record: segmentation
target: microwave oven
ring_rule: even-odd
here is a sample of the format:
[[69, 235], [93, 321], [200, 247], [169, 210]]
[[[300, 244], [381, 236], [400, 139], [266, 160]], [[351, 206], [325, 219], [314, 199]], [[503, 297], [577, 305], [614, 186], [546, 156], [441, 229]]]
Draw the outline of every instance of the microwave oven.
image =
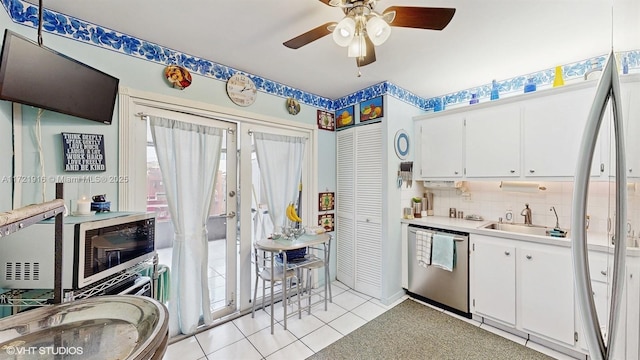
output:
[[[101, 213], [85, 217], [65, 217], [63, 228], [62, 285], [64, 290], [75, 290], [96, 283], [155, 256], [155, 213], [114, 213]], [[11, 289], [54, 289], [54, 221], [49, 219], [30, 226], [3, 238], [0, 244], [0, 288]]]

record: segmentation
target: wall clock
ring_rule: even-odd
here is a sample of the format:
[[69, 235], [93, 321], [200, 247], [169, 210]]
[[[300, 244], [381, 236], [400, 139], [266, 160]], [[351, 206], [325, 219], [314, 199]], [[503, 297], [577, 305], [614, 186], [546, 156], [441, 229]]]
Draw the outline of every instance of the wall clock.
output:
[[410, 142], [408, 133], [403, 129], [397, 131], [395, 135], [394, 142], [394, 146], [397, 157], [402, 160], [406, 159], [408, 155], [409, 151]]
[[255, 102], [257, 94], [257, 89], [254, 82], [247, 76], [242, 74], [237, 73], [231, 76], [227, 82], [227, 93], [232, 102], [240, 106], [249, 106]]

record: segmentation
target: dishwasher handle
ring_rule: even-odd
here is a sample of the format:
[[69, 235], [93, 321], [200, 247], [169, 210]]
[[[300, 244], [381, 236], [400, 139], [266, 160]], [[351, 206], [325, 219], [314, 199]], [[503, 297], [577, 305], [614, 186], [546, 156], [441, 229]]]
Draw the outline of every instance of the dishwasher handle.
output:
[[[465, 237], [455, 237], [452, 239], [456, 242], [462, 242], [467, 240], [467, 238]], [[417, 230], [416, 228], [409, 228], [409, 232], [414, 234], [418, 231]], [[430, 233], [433, 235], [437, 234], [435, 233], [437, 232], [429, 231], [424, 231]]]

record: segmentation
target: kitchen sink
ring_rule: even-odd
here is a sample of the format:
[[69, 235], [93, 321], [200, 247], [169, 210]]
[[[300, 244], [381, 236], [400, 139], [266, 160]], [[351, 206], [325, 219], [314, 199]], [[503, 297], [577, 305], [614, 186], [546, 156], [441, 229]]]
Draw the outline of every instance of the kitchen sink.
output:
[[568, 232], [560, 232], [551, 227], [549, 227], [538, 225], [513, 224], [511, 223], [490, 223], [482, 227], [482, 228], [486, 229], [517, 233], [531, 235], [547, 236], [558, 237], [566, 237], [568, 234]]

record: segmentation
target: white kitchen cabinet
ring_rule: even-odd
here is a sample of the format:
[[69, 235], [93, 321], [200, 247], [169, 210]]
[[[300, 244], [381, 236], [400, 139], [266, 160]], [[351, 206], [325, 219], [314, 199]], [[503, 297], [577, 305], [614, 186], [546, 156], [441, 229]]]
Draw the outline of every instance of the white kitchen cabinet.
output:
[[640, 270], [640, 258], [636, 257], [627, 257], [626, 289], [625, 314], [624, 318], [626, 322], [626, 359], [636, 359], [640, 358]]
[[[524, 101], [523, 126], [523, 154], [524, 160], [523, 175], [529, 177], [569, 177], [574, 176], [583, 132], [595, 92], [595, 87], [591, 86], [569, 91], [551, 91], [548, 96], [540, 96]], [[600, 172], [600, 150], [598, 144], [594, 154], [596, 165], [592, 167], [592, 176], [598, 176]]]
[[339, 131], [337, 135], [337, 194], [336, 201], [337, 217], [336, 221], [337, 265], [337, 279], [357, 291], [380, 299], [382, 290], [382, 275], [383, 249], [382, 236], [383, 168], [382, 123], [377, 123]]
[[640, 139], [640, 82], [625, 82], [621, 84], [622, 94], [623, 120], [625, 124], [626, 151], [627, 171], [628, 178], [640, 178], [640, 141], [637, 140]]
[[464, 117], [460, 114], [455, 114], [425, 119], [415, 123], [415, 133], [419, 134], [421, 147], [420, 152], [420, 178], [461, 178], [464, 174], [463, 160], [464, 138]]
[[533, 335], [553, 341], [558, 341], [574, 347], [574, 313], [573, 282], [570, 249], [551, 245], [534, 244], [508, 239], [472, 234], [472, 258], [471, 283], [472, 309], [473, 313]]
[[472, 312], [512, 326], [516, 325], [516, 248], [503, 240], [481, 235], [471, 234], [473, 265], [471, 272], [472, 276]]
[[468, 111], [465, 121], [465, 170], [466, 177], [520, 177], [521, 109], [520, 103], [514, 103], [472, 111]]
[[524, 331], [562, 342], [574, 346], [574, 300], [573, 291], [574, 287], [573, 278], [572, 260], [569, 248], [527, 244], [518, 249], [517, 265], [519, 270], [518, 280], [519, 304], [519, 327]]

